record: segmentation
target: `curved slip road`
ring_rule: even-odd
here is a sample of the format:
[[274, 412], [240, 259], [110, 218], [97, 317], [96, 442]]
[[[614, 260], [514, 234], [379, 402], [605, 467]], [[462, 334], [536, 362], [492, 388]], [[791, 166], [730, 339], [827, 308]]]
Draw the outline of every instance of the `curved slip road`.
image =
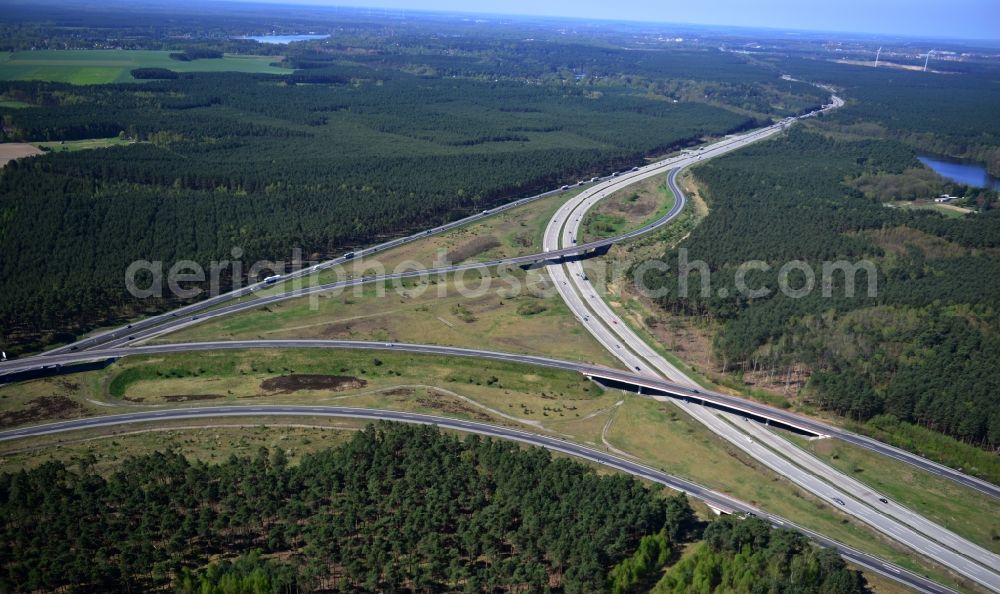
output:
[[[80, 358], [72, 357], [82, 352], [103, 352], [174, 331], [203, 321], [293, 298], [350, 287], [369, 282], [415, 278], [487, 267], [536, 263], [556, 264], [565, 258], [643, 235], [670, 222], [684, 206], [684, 195], [677, 186], [674, 171], [667, 179], [677, 198], [674, 208], [662, 218], [622, 236], [560, 249], [557, 237], [549, 241], [548, 252], [486, 262], [472, 263], [421, 271], [411, 271], [380, 277], [360, 278], [300, 289], [202, 312], [206, 308], [251, 293], [265, 284], [259, 283], [243, 289], [132, 324], [132, 328], [120, 328], [34, 357], [0, 363], [0, 376], [18, 370], [35, 369], [67, 362], [93, 360], [100, 357]], [[807, 418], [731, 396], [703, 391], [692, 385], [669, 384], [666, 388], [659, 382], [652, 389], [663, 389], [677, 395], [706, 400], [820, 435], [831, 435], [850, 443], [912, 465], [1000, 500], [1000, 487], [893, 446]], [[791, 125], [796, 118], [787, 118], [777, 124], [720, 141], [693, 151], [628, 172], [604, 177], [600, 183], [580, 195], [589, 198], [618, 189], [645, 177], [705, 160], [769, 137]], [[555, 190], [520, 200], [411, 236], [390, 241], [355, 253], [355, 257], [366, 256], [460, 226], [563, 191]], [[350, 260], [343, 257], [285, 276], [286, 280], [305, 276]], [[599, 340], [610, 349], [622, 350], [623, 346], [609, 331]], [[604, 374], [597, 377], [644, 385], [635, 378], [608, 377], [609, 369]], [[834, 95], [831, 102], [820, 111], [839, 108], [844, 102]], [[658, 357], [661, 370], [673, 367], [654, 352], [648, 352], [647, 357]], [[630, 370], [649, 371], [649, 364], [637, 360]], [[669, 375], [684, 383], [687, 378], [675, 368]], [[566, 299], [568, 294], [560, 283], [555, 286]], [[582, 266], [577, 262], [570, 265], [582, 275]], [[598, 306], [596, 293], [592, 291], [588, 295]], [[605, 327], [614, 326], [613, 320], [607, 319]], [[105, 356], [118, 357], [124, 353], [115, 352]], [[569, 221], [568, 213], [563, 213], [563, 221]], [[552, 266], [550, 272], [562, 267]]]
[[[189, 313], [219, 304], [226, 300], [250, 293], [264, 285], [260, 283], [237, 292], [134, 324], [132, 328], [113, 331], [46, 354], [44, 362], [36, 362], [34, 366], [59, 364], [54, 358], [68, 351], [88, 349], [100, 346], [116, 346], [129, 343], [128, 337], [122, 334], [144, 338], [171, 331], [206, 318], [312, 293], [369, 282], [377, 279], [363, 278], [290, 292], [219, 309], [197, 319], [185, 318]], [[505, 264], [516, 264], [543, 261], [556, 262], [565, 256], [574, 255], [640, 235], [668, 222], [683, 206], [682, 192], [677, 191], [678, 201], [671, 213], [650, 225], [621, 237], [576, 246], [571, 235], [567, 247], [547, 247], [547, 252], [517, 258], [435, 269], [428, 271], [416, 271], [387, 276], [381, 279], [414, 277], [429, 274], [438, 274]], [[790, 119], [776, 125], [709, 145], [689, 156], [682, 156], [645, 167], [637, 172], [612, 177], [602, 189], [607, 190], [629, 184], [672, 167], [680, 167], [725, 153], [776, 133], [790, 124]], [[814, 431], [837, 436], [848, 441], [924, 468], [1000, 498], [1000, 491], [994, 486], [870, 439], [840, 431], [793, 415], [785, 415], [786, 422], [794, 426], [811, 426]], [[549, 192], [544, 194], [512, 203], [420, 234], [396, 240], [356, 253], [358, 257], [387, 249], [488, 216], [494, 212], [517, 206], [558, 192]], [[760, 410], [763, 417], [774, 418], [774, 410], [767, 407], [756, 407], [745, 401], [717, 394], [704, 393], [692, 386], [679, 386], [675, 384], [665, 388], [677, 395], [713, 401], [728, 400], [727, 405], [743, 411]], [[344, 257], [288, 275], [284, 280], [307, 275], [350, 259]], [[640, 360], [635, 368], [643, 375], [652, 371], [644, 368]], [[611, 371], [601, 369], [595, 375], [606, 379]], [[823, 109], [831, 109], [843, 103], [835, 97], [833, 103]], [[611, 333], [603, 343], [613, 343], [615, 334]], [[619, 343], [610, 348], [624, 350], [624, 346]], [[569, 265], [582, 271], [578, 261]], [[0, 373], [7, 372], [8, 367], [0, 364]], [[684, 375], [670, 375], [683, 382]], [[356, 345], [341, 348], [372, 348]], [[246, 343], [236, 347], [225, 348], [247, 348]], [[223, 348], [219, 343], [210, 348]], [[687, 395], [682, 392], [683, 388], [689, 388]], [[539, 361], [523, 361], [540, 365]], [[130, 349], [138, 354], [142, 349]], [[105, 351], [93, 351], [94, 356]], [[511, 355], [497, 358], [511, 359]], [[673, 174], [670, 179], [673, 186]]]
[[930, 594], [954, 594], [953, 590], [948, 589], [909, 571], [800, 527], [781, 517], [763, 513], [748, 504], [702, 486], [611, 454], [559, 439], [492, 425], [423, 414], [359, 408], [314, 406], [250, 406], [211, 407], [132, 413], [67, 421], [4, 431], [0, 432], [0, 442], [33, 437], [49, 436], [72, 431], [142, 423], [211, 418], [292, 416], [297, 417], [331, 417], [389, 421], [428, 425], [533, 445], [593, 462], [680, 491], [705, 502], [716, 509], [757, 515], [778, 527], [796, 530], [824, 546], [836, 548], [845, 559], [922, 592]]
[[[782, 476], [897, 541], [990, 589], [1000, 592], [1000, 557], [903, 507], [893, 504], [866, 505], [863, 501], [871, 495], [871, 490], [777, 436], [766, 445], [760, 440], [755, 441], [716, 414], [687, 402], [678, 405], [714, 432]], [[688, 388], [698, 390], [697, 384], [653, 349], [614, 312], [592, 286], [580, 261], [570, 261], [547, 269], [568, 306], [596, 339], [636, 373], [655, 377], [661, 373]], [[555, 214], [545, 232], [543, 247], [551, 251], [576, 243], [584, 217], [604, 197], [623, 186], [591, 189], [566, 202]], [[684, 205], [685, 196], [676, 183], [677, 171], [703, 159], [700, 155], [676, 160], [677, 169], [670, 171], [667, 181], [676, 198], [672, 212], [675, 216]], [[731, 143], [722, 147], [706, 147], [706, 156], [716, 156], [739, 148], [742, 143]], [[656, 171], [641, 170], [624, 181], [634, 182], [660, 173]]]
[[65, 353], [44, 358], [36, 357], [0, 362], [0, 374], [23, 372], [48, 367], [55, 373], [59, 366], [139, 355], [178, 352], [242, 349], [301, 348], [392, 350], [447, 356], [475, 357], [521, 363], [574, 371], [593, 378], [615, 382], [660, 392], [688, 401], [704, 401], [803, 430], [818, 435], [827, 435], [910, 464], [927, 471], [955, 481], [1000, 499], [1000, 488], [988, 483], [870, 438], [853, 433], [808, 417], [753, 401], [725, 394], [687, 386], [644, 374], [589, 364], [531, 355], [435, 345], [360, 341], [291, 339], [281, 340], [220, 341], [119, 347]]
[[[168, 333], [197, 322], [276, 302], [317, 293], [336, 290], [371, 282], [396, 280], [504, 265], [520, 265], [559, 260], [599, 249], [643, 235], [669, 222], [673, 216], [666, 216], [643, 227], [620, 236], [545, 252], [504, 259], [352, 279], [297, 289], [255, 300], [212, 309], [229, 301], [250, 295], [262, 289], [306, 277], [331, 268], [460, 227], [541, 199], [570, 191], [575, 188], [565, 187], [508, 203], [444, 225], [353, 252], [347, 255], [283, 275], [280, 281], [274, 284], [260, 282], [165, 313], [128, 324], [40, 354], [35, 357], [46, 357], [70, 352], [122, 345]], [[711, 151], [727, 147], [737, 148], [774, 134], [789, 124], [787, 119], [776, 124], [740, 135], [724, 139], [694, 152], [698, 160], [716, 155]], [[665, 170], [687, 157], [682, 155], [651, 164], [643, 168], [644, 172]], [[631, 172], [623, 175], [616, 173], [595, 179], [600, 184], [617, 184], [626, 179], [636, 180]]]

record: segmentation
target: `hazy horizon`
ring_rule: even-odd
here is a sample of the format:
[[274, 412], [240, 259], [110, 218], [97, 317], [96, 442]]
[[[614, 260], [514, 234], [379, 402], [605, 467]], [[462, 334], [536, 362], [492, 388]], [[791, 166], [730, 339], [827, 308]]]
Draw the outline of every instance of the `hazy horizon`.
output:
[[837, 33], [964, 40], [1000, 41], [996, 25], [1000, 20], [1000, 3], [990, 0], [955, 0], [949, 3], [890, 0], [876, 3], [854, 0], [806, 5], [790, 0], [773, 0], [765, 4], [748, 5], [740, 0], [716, 0], [665, 7], [651, 0], [639, 0], [611, 5], [593, 0], [553, 0], [542, 5], [524, 0], [462, 2], [458, 0], [425, 0], [418, 4], [400, 0], [228, 0], [276, 4], [466, 13], [644, 22], [652, 24], [669, 24], [756, 28]]

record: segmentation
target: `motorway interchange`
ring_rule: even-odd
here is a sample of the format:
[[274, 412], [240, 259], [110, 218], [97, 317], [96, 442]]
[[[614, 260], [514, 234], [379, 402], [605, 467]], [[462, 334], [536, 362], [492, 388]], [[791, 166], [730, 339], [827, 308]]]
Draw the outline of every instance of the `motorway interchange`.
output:
[[[719, 414], [698, 404], [681, 401], [680, 407], [715, 433], [769, 468], [813, 494], [897, 541], [990, 589], [1000, 592], [1000, 557], [872, 491], [756, 423], [741, 421], [740, 416], [729, 413]], [[548, 271], [564, 300], [579, 320], [594, 337], [629, 368], [640, 374], [666, 377], [686, 387], [697, 389], [698, 385], [658, 353], [617, 316], [591, 284], [579, 260], [549, 267]], [[549, 251], [575, 244], [585, 215], [599, 200], [629, 184], [658, 173], [658, 169], [646, 168], [605, 186], [588, 190], [563, 205], [556, 213], [545, 232], [543, 247]], [[676, 183], [677, 171], [704, 158], [735, 150], [745, 143], [737, 141], [722, 147], [710, 147], [700, 155], [676, 158], [667, 183], [677, 199], [671, 213], [678, 213], [684, 204], [684, 195]]]
[[[652, 389], [651, 398], [673, 398], [680, 407], [724, 439], [783, 476], [882, 533], [987, 588], [1000, 593], [1000, 558], [855, 482], [751, 419], [764, 419], [819, 435], [833, 435], [936, 473], [1000, 499], [997, 487], [877, 442], [796, 415], [733, 397], [705, 391], [646, 343], [615, 314], [590, 283], [579, 260], [569, 258], [647, 233], [670, 222], [684, 209], [685, 197], [675, 181], [678, 172], [689, 165], [726, 153], [780, 132], [793, 122], [786, 120], [768, 127], [727, 138], [693, 152], [601, 179], [560, 207], [545, 230], [542, 254], [370, 278], [360, 278], [296, 290], [231, 305], [221, 305], [267, 286], [260, 283], [26, 359], [0, 363], [0, 375], [139, 353], [232, 348], [318, 347], [327, 348], [387, 348], [439, 354], [488, 357], [573, 369], [589, 376]], [[509, 264], [544, 263], [560, 295], [590, 333], [628, 367], [626, 372], [536, 357], [444, 347], [340, 341], [264, 341], [135, 346], [139, 342], [207, 319], [281, 300], [367, 282]], [[620, 458], [550, 438], [448, 419], [382, 411], [328, 407], [234, 407], [189, 409], [104, 417], [0, 432], [0, 441], [99, 426], [205, 416], [248, 415], [333, 415], [433, 423], [446, 427], [524, 441], [581, 457], [685, 491], [726, 511], [752, 511], [752, 507], [695, 485]], [[576, 243], [584, 216], [595, 204], [612, 193], [645, 178], [665, 174], [677, 201], [666, 216], [624, 236], [585, 244]], [[280, 280], [285, 282], [460, 226], [562, 191], [558, 190], [530, 197], [430, 230], [373, 247], [287, 275]], [[811, 537], [839, 549], [848, 559], [922, 591], [941, 592], [948, 590], [904, 570], [810, 533]], [[824, 110], [837, 108], [844, 103], [835, 95]], [[697, 403], [706, 401], [726, 408], [722, 413]], [[768, 515], [775, 525], [790, 526], [786, 520]]]

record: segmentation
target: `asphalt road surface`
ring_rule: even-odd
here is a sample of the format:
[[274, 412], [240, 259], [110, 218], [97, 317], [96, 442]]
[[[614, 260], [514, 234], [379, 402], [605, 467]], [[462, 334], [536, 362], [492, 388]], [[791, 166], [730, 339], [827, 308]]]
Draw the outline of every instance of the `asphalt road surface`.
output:
[[[1000, 557], [903, 507], [894, 504], [873, 506], [862, 504], [871, 489], [835, 470], [791, 443], [776, 436], [766, 446], [717, 416], [716, 412], [690, 403], [680, 403], [681, 408], [714, 432], [782, 476], [900, 543], [995, 591], [1000, 591]], [[660, 373], [685, 387], [697, 389], [697, 384], [653, 349], [612, 310], [591, 284], [580, 261], [570, 261], [547, 269], [555, 285], [571, 310], [596, 339], [636, 373], [655, 377]], [[661, 173], [658, 168], [648, 167], [634, 171], [615, 183], [605, 184], [584, 192], [565, 203], [554, 215], [544, 234], [543, 247], [550, 252], [575, 244], [579, 237], [580, 229], [587, 212], [608, 195], [633, 183]], [[714, 156], [735, 150], [755, 140], [752, 134], [720, 146], [709, 145], [699, 154], [671, 160], [672, 169], [667, 181], [677, 200], [668, 217], [676, 216], [684, 206], [685, 198], [676, 181], [676, 174], [681, 168], [697, 163], [706, 156]], [[830, 105], [840, 105], [836, 98]]]
[[[918, 466], [999, 498], [1000, 488], [865, 437], [853, 435], [801, 417], [731, 397], [703, 391], [624, 326], [589, 286], [579, 261], [565, 261], [566, 256], [574, 256], [641, 235], [670, 222], [684, 207], [684, 198], [674, 179], [679, 168], [735, 150], [779, 132], [792, 123], [790, 119], [769, 127], [726, 139], [690, 153], [606, 178], [565, 205], [557, 213], [545, 235], [544, 253], [513, 258], [383, 276], [387, 280], [439, 274], [492, 266], [543, 262], [563, 265], [549, 267], [557, 288], [588, 328], [611, 352], [616, 352], [635, 374], [535, 357], [461, 349], [457, 352], [439, 353], [442, 348], [425, 345], [378, 345], [374, 348], [394, 348], [442, 354], [484, 356], [571, 369], [597, 377], [647, 385], [690, 400], [708, 400], [822, 435], [831, 435]], [[148, 347], [118, 348], [207, 319], [286, 299], [377, 280], [370, 277], [311, 287], [204, 311], [269, 285], [258, 284], [75, 343], [34, 358], [0, 364], [0, 373], [147, 352], [288, 346], [316, 346], [301, 343], [325, 341], [263, 341]], [[672, 212], [642, 228], [619, 237], [577, 245], [579, 224], [588, 209], [613, 191], [669, 170], [668, 182], [678, 198]], [[562, 191], [558, 190], [530, 197], [404, 238], [393, 240], [283, 277], [283, 282], [420, 239]], [[965, 548], [964, 554], [996, 568], [996, 556], [947, 531], [937, 532], [937, 537], [950, 547]], [[770, 448], [780, 448], [785, 455], [773, 464], [785, 464], [804, 483], [816, 478], [815, 467], [804, 473], [802, 466], [788, 462], [788, 453], [783, 445], [771, 443]], [[980, 566], [963, 558], [954, 560], [956, 570], [978, 581], [998, 577], [991, 570], [986, 578], [978, 573]], [[944, 530], [904, 508], [890, 510], [905, 517], [907, 525], [917, 524], [920, 531]], [[865, 506], [854, 515], [884, 517], [883, 511]], [[334, 348], [373, 348], [371, 343], [346, 345], [352, 341], [343, 341]], [[901, 539], [912, 535], [896, 526], [884, 529]], [[852, 485], [852, 504], [868, 496]], [[655, 374], [658, 369], [676, 382], [662, 382]], [[930, 540], [924, 551], [933, 551], [937, 543]], [[835, 97], [827, 110], [843, 104]], [[988, 581], [996, 591], [998, 582]], [[688, 410], [696, 406], [682, 403]], [[945, 558], [951, 549], [943, 548]], [[754, 456], [768, 457], [758, 451]]]

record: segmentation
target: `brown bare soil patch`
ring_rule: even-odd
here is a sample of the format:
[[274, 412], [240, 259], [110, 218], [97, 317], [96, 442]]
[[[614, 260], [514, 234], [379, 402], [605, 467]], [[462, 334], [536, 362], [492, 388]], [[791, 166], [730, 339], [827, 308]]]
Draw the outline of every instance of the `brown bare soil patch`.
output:
[[341, 391], [364, 388], [368, 381], [351, 376], [343, 376], [308, 374], [293, 374], [265, 379], [261, 384], [262, 390], [288, 394], [287, 393], [303, 390], [320, 390]]
[[415, 394], [415, 390], [413, 388], [401, 387], [397, 387], [381, 392], [384, 396], [401, 398], [413, 396]]
[[500, 246], [501, 242], [495, 236], [479, 236], [447, 252], [446, 258], [452, 263], [456, 264], [494, 248]]
[[56, 395], [52, 396], [44, 396], [33, 400], [27, 408], [16, 411], [5, 412], [0, 415], [0, 427], [9, 427], [26, 423], [47, 420], [73, 418], [79, 416], [83, 410], [83, 406], [65, 396]]
[[13, 160], [25, 157], [36, 156], [43, 154], [43, 151], [32, 145], [21, 143], [0, 143], [0, 167], [4, 166], [9, 162]]
[[488, 422], [494, 420], [489, 415], [476, 408], [443, 396], [439, 397], [432, 393], [426, 396], [417, 398], [416, 402], [422, 406], [453, 415], [459, 414], [467, 416], [474, 420]]

